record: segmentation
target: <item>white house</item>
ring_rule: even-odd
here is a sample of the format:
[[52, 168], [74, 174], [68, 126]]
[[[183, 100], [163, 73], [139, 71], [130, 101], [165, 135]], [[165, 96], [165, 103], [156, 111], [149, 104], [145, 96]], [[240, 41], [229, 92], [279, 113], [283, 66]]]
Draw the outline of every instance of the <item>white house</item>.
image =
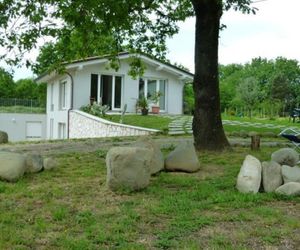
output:
[[128, 112], [132, 113], [136, 111], [136, 101], [142, 96], [146, 97], [153, 94], [159, 90], [162, 94], [159, 100], [160, 112], [167, 114], [182, 114], [183, 100], [183, 89], [184, 83], [193, 79], [193, 74], [172, 65], [151, 58], [145, 55], [137, 55], [146, 67], [144, 74], [142, 78], [133, 79], [128, 73], [133, 55], [125, 52], [118, 55], [120, 66], [118, 71], [108, 67], [109, 57], [105, 56], [88, 58], [83, 60], [78, 60], [66, 65], [66, 73], [61, 75], [54, 72], [50, 74], [40, 76], [35, 80], [38, 82], [45, 82], [48, 84], [47, 89], [47, 139], [57, 139], [72, 138], [70, 130], [70, 114], [75, 110], [79, 110], [81, 106], [89, 104], [92, 101], [97, 101], [102, 100], [102, 104], [108, 104], [112, 112], [120, 112], [126, 103]]

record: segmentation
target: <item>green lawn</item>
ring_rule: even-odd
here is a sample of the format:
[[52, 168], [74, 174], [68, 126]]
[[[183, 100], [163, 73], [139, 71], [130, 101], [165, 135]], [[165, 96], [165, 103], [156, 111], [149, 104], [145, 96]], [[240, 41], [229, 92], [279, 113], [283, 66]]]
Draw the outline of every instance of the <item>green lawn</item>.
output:
[[[268, 118], [262, 118], [252, 117], [254, 118], [244, 117], [233, 116], [225, 115], [223, 112], [222, 117], [222, 119], [225, 120], [233, 120], [243, 122], [261, 123], [266, 124], [282, 125], [287, 126], [299, 126], [300, 128], [300, 124], [296, 122], [297, 123], [293, 123], [288, 117], [277, 117], [272, 119]], [[298, 121], [297, 119], [296, 121]]]
[[[51, 171], [28, 175], [15, 184], [0, 182], [0, 249], [205, 249], [271, 249], [272, 247], [296, 249], [300, 244], [299, 232], [300, 224], [300, 197], [294, 198], [262, 193], [256, 194], [239, 194], [235, 188], [235, 181], [241, 164], [249, 149], [236, 148], [230, 153], [202, 153], [199, 157], [202, 169], [196, 174], [174, 173], [162, 173], [152, 178], [150, 186], [141, 192], [132, 192], [113, 193], [105, 187], [106, 174], [105, 159], [105, 151], [99, 150], [92, 153], [73, 153], [56, 156], [60, 163], [59, 167]], [[263, 148], [260, 152], [253, 153], [261, 160], [267, 160], [275, 149]]]
[[18, 106], [0, 106], [0, 113], [46, 113], [46, 109], [42, 107], [36, 107]]
[[[124, 115], [124, 124], [156, 129], [164, 131], [167, 131], [169, 123], [172, 121], [169, 117], [153, 115], [144, 116], [138, 115]], [[248, 133], [253, 131], [258, 133], [266, 137], [273, 137], [279, 134], [282, 128], [257, 128], [250, 125], [246, 126], [240, 125], [226, 125], [225, 123], [224, 127], [225, 131], [231, 136], [243, 136]], [[247, 117], [242, 117], [227, 116], [223, 115], [221, 119], [226, 120], [245, 122], [257, 123], [278, 125], [282, 125], [288, 127], [296, 127], [300, 129], [300, 123], [293, 123], [287, 118], [278, 118], [274, 120], [266, 119], [260, 119], [254, 118], [250, 119]], [[110, 120], [114, 122], [120, 122], [120, 115], [106, 115], [105, 119]]]
[[[129, 114], [131, 115], [125, 115], [123, 121], [124, 124], [149, 128], [154, 129], [162, 130], [162, 131], [167, 129], [168, 125], [171, 121], [171, 119], [167, 117], [163, 116], [153, 115], [141, 116], [143, 115], [133, 115]], [[118, 123], [120, 120], [121, 115], [107, 115], [106, 114], [105, 119]]]

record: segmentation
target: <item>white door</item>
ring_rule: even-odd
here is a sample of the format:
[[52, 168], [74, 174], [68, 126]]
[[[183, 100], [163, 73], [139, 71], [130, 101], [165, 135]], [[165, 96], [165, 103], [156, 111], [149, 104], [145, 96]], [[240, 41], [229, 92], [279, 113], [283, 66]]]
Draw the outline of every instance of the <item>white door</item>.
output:
[[42, 137], [42, 122], [26, 122], [26, 139], [29, 140], [40, 140]]

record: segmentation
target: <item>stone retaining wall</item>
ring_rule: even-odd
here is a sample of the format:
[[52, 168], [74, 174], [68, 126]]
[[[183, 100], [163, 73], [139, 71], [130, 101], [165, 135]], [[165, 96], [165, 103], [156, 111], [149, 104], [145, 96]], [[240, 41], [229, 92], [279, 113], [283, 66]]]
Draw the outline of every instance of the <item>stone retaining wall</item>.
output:
[[137, 136], [154, 134], [160, 131], [157, 130], [144, 128], [121, 124], [111, 122], [86, 113], [81, 111], [76, 110], [72, 110], [69, 114], [69, 138], [85, 138], [106, 137], [110, 137], [133, 136]]

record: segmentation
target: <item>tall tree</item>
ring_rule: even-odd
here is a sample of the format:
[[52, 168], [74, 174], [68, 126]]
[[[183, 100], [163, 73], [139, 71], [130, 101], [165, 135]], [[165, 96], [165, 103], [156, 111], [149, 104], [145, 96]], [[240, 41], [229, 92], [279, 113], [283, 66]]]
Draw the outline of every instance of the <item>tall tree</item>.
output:
[[[78, 42], [73, 44], [82, 57], [89, 55], [92, 41], [99, 41], [108, 37], [112, 40], [108, 52], [115, 53], [125, 46], [138, 52], [145, 52], [164, 59], [166, 52], [166, 38], [172, 36], [178, 32], [178, 21], [184, 21], [187, 17], [196, 16], [195, 70], [195, 76], [193, 85], [195, 96], [195, 110], [193, 128], [196, 150], [221, 150], [229, 146], [223, 130], [220, 112], [220, 105], [218, 71], [218, 44], [220, 25], [220, 19], [224, 10], [232, 9], [248, 13], [255, 10], [250, 7], [251, 0], [122, 0], [76, 0], [72, 1], [60, 0], [56, 1], [50, 0], [39, 1], [29, 0], [4, 0], [0, 5], [0, 27], [4, 32], [0, 33], [0, 44], [11, 50], [16, 47], [23, 51], [33, 48], [40, 36], [54, 36], [65, 41], [65, 45], [70, 44], [72, 33], [76, 28]], [[19, 56], [12, 58], [12, 62], [18, 62]]]
[[258, 81], [255, 77], [251, 77], [244, 79], [237, 88], [238, 94], [243, 103], [249, 111], [249, 115], [251, 119], [251, 117], [253, 108], [260, 98], [261, 97], [260, 95], [261, 93]]

